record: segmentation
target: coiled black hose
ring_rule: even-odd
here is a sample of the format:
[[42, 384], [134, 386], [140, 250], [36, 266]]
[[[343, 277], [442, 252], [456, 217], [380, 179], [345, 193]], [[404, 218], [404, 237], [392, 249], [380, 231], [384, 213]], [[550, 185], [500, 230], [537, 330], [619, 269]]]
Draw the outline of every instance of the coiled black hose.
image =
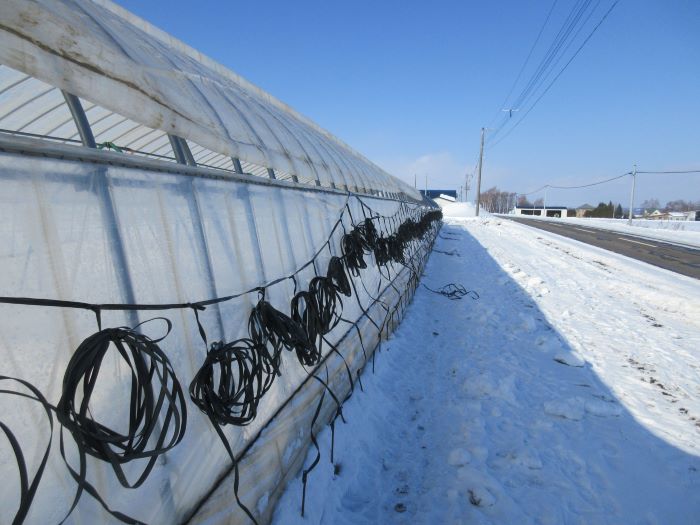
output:
[[388, 265], [392, 260], [391, 252], [390, 250], [389, 239], [385, 237], [379, 237], [376, 242], [374, 252], [375, 260], [378, 266], [382, 267]]
[[[145, 481], [159, 456], [176, 446], [184, 437], [187, 420], [185, 398], [170, 362], [156, 343], [163, 339], [153, 340], [129, 327], [103, 329], [84, 340], [73, 354], [64, 374], [62, 394], [56, 410], [58, 420], [72, 435], [80, 451], [109, 463], [123, 487], [136, 488]], [[112, 429], [94, 419], [94, 407], [90, 406], [102, 363], [110, 348], [115, 349], [131, 371], [131, 391], [129, 407], [128, 429], [125, 434]], [[147, 458], [148, 462], [134, 483], [128, 481], [121, 466], [134, 460]], [[169, 320], [162, 318], [168, 324], [168, 334], [172, 326]]]
[[387, 240], [389, 255], [392, 261], [399, 263], [404, 263], [405, 259], [404, 255], [405, 249], [405, 242], [401, 239], [395, 234], [388, 236]]
[[348, 276], [344, 267], [342, 261], [339, 257], [334, 256], [330, 258], [326, 275], [331, 281], [337, 290], [345, 296], [350, 297], [352, 292]]
[[355, 229], [361, 241], [363, 252], [369, 253], [374, 249], [376, 242], [379, 236], [378, 232], [371, 218], [366, 218], [363, 222], [355, 226]]
[[259, 402], [272, 385], [275, 377], [275, 369], [265, 349], [250, 339], [244, 338], [229, 343], [219, 342], [212, 343], [205, 360], [190, 384], [189, 390], [192, 401], [214, 422], [221, 425], [245, 426], [255, 419]]
[[327, 277], [315, 277], [309, 284], [309, 293], [313, 295], [319, 319], [320, 335], [325, 336], [335, 328], [340, 320], [343, 312], [343, 302], [338, 289], [334, 285], [333, 280]]
[[271, 387], [278, 371], [270, 354], [264, 346], [251, 339], [244, 338], [229, 343], [217, 342], [212, 344], [205, 361], [190, 384], [189, 390], [191, 399], [210, 420], [232, 461], [234, 472], [234, 496], [238, 505], [255, 524], [258, 524], [252, 513], [243, 503], [238, 495], [239, 481], [238, 461], [221, 427], [226, 425], [245, 426], [255, 419], [259, 402]]
[[249, 337], [259, 346], [265, 349], [276, 373], [280, 375], [281, 350], [284, 348], [290, 351], [295, 350], [298, 356], [312, 355], [316, 351], [306, 334], [302, 326], [288, 316], [277, 310], [262, 297], [252, 311], [248, 321]]
[[318, 347], [318, 340], [322, 330], [320, 316], [316, 299], [313, 293], [309, 291], [301, 291], [292, 298], [291, 305], [291, 319], [296, 323], [304, 330], [306, 338], [311, 344], [304, 346], [299, 345], [295, 347], [297, 357], [300, 363], [305, 366], [314, 366], [319, 362], [322, 356], [321, 351]]
[[367, 265], [364, 259], [364, 241], [362, 235], [355, 229], [350, 232], [342, 236], [341, 243], [341, 248], [345, 265], [352, 276], [359, 277], [361, 269], [366, 269]]
[[442, 295], [451, 300], [461, 300], [463, 297], [468, 296], [474, 300], [476, 300], [480, 298], [479, 294], [473, 290], [467, 290], [462, 284], [450, 283], [436, 290], [430, 288], [424, 284], [423, 285], [425, 288], [434, 293]]

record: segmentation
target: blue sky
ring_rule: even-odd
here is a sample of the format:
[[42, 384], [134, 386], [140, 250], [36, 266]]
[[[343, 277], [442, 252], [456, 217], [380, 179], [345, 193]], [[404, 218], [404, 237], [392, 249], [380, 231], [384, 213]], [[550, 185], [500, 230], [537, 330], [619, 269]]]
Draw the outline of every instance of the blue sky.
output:
[[[307, 1], [285, 2], [155, 1], [117, 0], [123, 6], [227, 66], [320, 124], [388, 171], [411, 183], [415, 172], [422, 188], [427, 174], [429, 187], [457, 188], [475, 165], [481, 127], [502, 116], [503, 100], [527, 56], [553, 0], [472, 2], [462, 1]], [[700, 3], [696, 0], [621, 0], [578, 56], [522, 123], [504, 141], [486, 150], [482, 190], [492, 186], [523, 193], [547, 184], [574, 185], [607, 178], [630, 171], [635, 161], [641, 170], [700, 168]], [[700, 200], [700, 175], [668, 176], [638, 176], [637, 203], [646, 198]], [[547, 199], [550, 204], [574, 205], [611, 200], [628, 204], [630, 183], [627, 179], [585, 190], [550, 190]], [[520, 91], [577, 0], [559, 0], [515, 92]], [[599, 6], [561, 63], [560, 68], [614, 0], [600, 0]]]

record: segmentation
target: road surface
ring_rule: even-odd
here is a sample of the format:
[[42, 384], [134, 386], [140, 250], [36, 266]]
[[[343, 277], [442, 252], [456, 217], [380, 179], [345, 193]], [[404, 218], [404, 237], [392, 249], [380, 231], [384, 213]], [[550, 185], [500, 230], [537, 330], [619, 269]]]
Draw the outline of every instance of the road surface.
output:
[[519, 217], [508, 216], [504, 218], [523, 224], [567, 237], [602, 248], [672, 271], [700, 280], [700, 248], [654, 240], [648, 238], [581, 225]]

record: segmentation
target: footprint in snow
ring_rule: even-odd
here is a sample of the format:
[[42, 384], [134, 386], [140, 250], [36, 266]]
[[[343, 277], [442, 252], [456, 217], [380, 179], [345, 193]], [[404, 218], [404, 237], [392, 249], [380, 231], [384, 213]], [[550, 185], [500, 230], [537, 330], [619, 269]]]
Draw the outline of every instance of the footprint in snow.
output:
[[496, 502], [495, 496], [484, 487], [475, 487], [468, 490], [469, 501], [472, 505], [480, 507], [489, 507], [493, 506]]
[[451, 451], [448, 457], [448, 463], [452, 466], [463, 466], [469, 464], [471, 460], [471, 454], [465, 449], [458, 448]]
[[345, 509], [352, 512], [359, 511], [366, 507], [372, 500], [364, 493], [358, 490], [349, 489], [341, 498], [341, 506]]
[[585, 402], [583, 398], [577, 397], [567, 399], [550, 401], [544, 403], [544, 410], [546, 414], [574, 421], [579, 421], [584, 417], [585, 409]]
[[556, 354], [553, 359], [558, 363], [573, 367], [583, 367], [585, 364], [585, 362], [579, 355], [572, 351], [569, 352], [565, 351], [561, 351]]
[[521, 467], [530, 470], [540, 470], [543, 468], [543, 464], [539, 456], [535, 453], [525, 449], [520, 450], [508, 450], [496, 452], [495, 457], [490, 464], [492, 467], [500, 469], [517, 467]]
[[619, 417], [622, 413], [622, 408], [617, 403], [609, 401], [599, 400], [585, 400], [585, 411], [592, 415], [600, 417]]
[[586, 413], [600, 417], [619, 417], [622, 413], [622, 409], [617, 403], [595, 399], [586, 399], [579, 396], [567, 399], [551, 401], [544, 404], [545, 413], [553, 416], [571, 420], [578, 421], [582, 419]]

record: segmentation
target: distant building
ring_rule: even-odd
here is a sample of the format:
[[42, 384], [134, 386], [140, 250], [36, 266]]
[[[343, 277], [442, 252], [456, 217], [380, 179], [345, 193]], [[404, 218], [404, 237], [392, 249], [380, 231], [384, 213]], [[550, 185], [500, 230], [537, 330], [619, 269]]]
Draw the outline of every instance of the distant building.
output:
[[576, 217], [578, 218], [585, 217], [586, 212], [591, 211], [596, 208], [586, 203], [581, 206], [576, 208]]
[[656, 210], [653, 212], [645, 216], [646, 219], [657, 220], [681, 221], [696, 220], [695, 215], [690, 216], [696, 212], [663, 212]]
[[446, 205], [454, 203], [457, 201], [457, 190], [430, 190], [430, 189], [426, 191], [424, 190], [419, 190], [422, 195], [426, 196], [442, 208]]
[[453, 197], [448, 195], [442, 194], [440, 194], [440, 195], [432, 199], [436, 204], [442, 208], [446, 205], [452, 204], [456, 202], [456, 198]]
[[457, 196], [457, 191], [455, 190], [431, 189], [426, 190], [419, 190], [421, 195], [425, 195], [429, 198], [433, 199], [441, 195], [445, 195], [454, 198], [456, 202]]
[[543, 206], [516, 206], [514, 210], [514, 214], [517, 215], [543, 216], [552, 217], [558, 218], [561, 217], [566, 218], [568, 215], [568, 211], [566, 207], [562, 206], [547, 206], [546, 208]]

